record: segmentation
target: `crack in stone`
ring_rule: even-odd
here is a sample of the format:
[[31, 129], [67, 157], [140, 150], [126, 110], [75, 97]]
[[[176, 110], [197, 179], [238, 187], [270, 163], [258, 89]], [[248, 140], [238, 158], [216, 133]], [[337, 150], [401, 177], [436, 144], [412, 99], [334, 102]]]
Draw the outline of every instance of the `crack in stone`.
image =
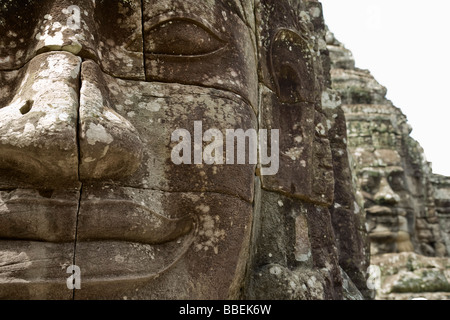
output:
[[[81, 154], [80, 142], [81, 134], [81, 119], [80, 115], [81, 97], [81, 93], [82, 81], [81, 76], [82, 66], [83, 60], [80, 65], [79, 83], [78, 92], [78, 99], [77, 120], [76, 133], [76, 137], [78, 156], [78, 173], [77, 171], [78, 179], [79, 183], [80, 181], [79, 196], [76, 216], [75, 233], [74, 240], [73, 261], [72, 265], [76, 265], [76, 251], [78, 231], [78, 226], [79, 216], [81, 205], [83, 187], [83, 183], [80, 178]], [[76, 288], [73, 288], [72, 300], [75, 300], [75, 292]]]
[[143, 59], [144, 77], [144, 81], [147, 81], [146, 62], [145, 47], [145, 43], [144, 30], [145, 32], [144, 25], [144, 0], [141, 0], [141, 31], [142, 43]]

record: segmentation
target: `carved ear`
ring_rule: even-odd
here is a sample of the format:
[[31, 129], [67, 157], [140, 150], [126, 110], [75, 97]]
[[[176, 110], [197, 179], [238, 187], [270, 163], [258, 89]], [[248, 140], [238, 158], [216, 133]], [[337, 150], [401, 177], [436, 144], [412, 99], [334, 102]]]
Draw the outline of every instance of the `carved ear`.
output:
[[314, 102], [315, 81], [313, 76], [314, 72], [313, 66], [311, 62], [311, 52], [305, 40], [294, 31], [286, 29], [281, 29], [275, 35], [272, 42], [270, 53], [271, 72], [273, 77], [276, 91], [279, 98], [283, 103]]

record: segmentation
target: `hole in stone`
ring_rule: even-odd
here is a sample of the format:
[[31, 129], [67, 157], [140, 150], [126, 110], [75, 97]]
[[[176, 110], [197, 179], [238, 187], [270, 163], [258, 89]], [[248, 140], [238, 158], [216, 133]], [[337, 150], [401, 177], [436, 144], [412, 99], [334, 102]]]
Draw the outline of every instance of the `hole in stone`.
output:
[[34, 102], [33, 100], [27, 100], [25, 103], [20, 109], [21, 114], [24, 115], [28, 113], [31, 109]]
[[39, 195], [46, 198], [51, 198], [53, 193], [53, 190], [39, 190]]

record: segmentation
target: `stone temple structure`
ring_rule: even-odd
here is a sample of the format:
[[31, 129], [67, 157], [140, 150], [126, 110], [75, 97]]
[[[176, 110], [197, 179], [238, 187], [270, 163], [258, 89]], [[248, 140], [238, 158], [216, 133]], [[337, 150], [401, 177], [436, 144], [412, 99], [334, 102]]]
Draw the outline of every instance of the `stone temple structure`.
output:
[[[108, 1], [31, 0], [0, 2], [0, 299], [361, 299], [373, 295], [366, 283], [369, 254], [363, 213], [356, 197], [347, 154], [346, 124], [337, 93], [331, 89], [330, 66], [321, 4], [316, 1], [284, 0], [202, 0], [128, 0]], [[228, 154], [228, 150], [242, 150], [242, 140], [231, 138], [229, 146], [222, 143], [228, 129], [248, 134], [248, 145], [243, 154]], [[251, 133], [264, 129], [270, 134], [256, 143]], [[259, 148], [258, 162], [253, 162], [255, 145]]]
[[371, 248], [371, 263], [381, 267], [383, 285], [377, 293], [377, 298], [399, 299], [412, 298], [425, 294], [428, 298], [445, 299], [450, 298], [449, 272], [450, 260], [441, 257], [447, 257], [450, 252], [448, 244], [449, 227], [448, 212], [450, 195], [448, 178], [432, 174], [431, 165], [426, 160], [423, 149], [410, 135], [411, 129], [404, 114], [385, 97], [387, 90], [375, 80], [369, 71], [356, 68], [351, 52], [338, 41], [331, 32], [327, 32], [327, 43], [332, 63], [331, 75], [333, 88], [340, 93], [347, 123], [348, 146], [352, 159], [353, 174], [357, 183], [357, 191], [364, 207]]
[[370, 299], [376, 295], [368, 272], [371, 249], [377, 265], [384, 266], [382, 287], [404, 292], [424, 285], [401, 277], [399, 270], [412, 273], [433, 271], [437, 291], [445, 291], [448, 272], [445, 256], [449, 253], [449, 215], [450, 183], [446, 177], [433, 176], [419, 145], [410, 138], [405, 116], [384, 98], [386, 91], [365, 71], [355, 69], [351, 54], [326, 31], [321, 3], [315, 0], [78, 0], [41, 0], [11, 1], [0, 1], [0, 299]]

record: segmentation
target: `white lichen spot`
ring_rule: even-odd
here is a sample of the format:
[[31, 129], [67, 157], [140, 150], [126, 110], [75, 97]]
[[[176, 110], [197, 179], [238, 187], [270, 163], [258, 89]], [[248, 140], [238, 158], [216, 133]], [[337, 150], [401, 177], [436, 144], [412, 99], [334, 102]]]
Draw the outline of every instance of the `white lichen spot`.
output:
[[125, 258], [119, 254], [115, 256], [115, 261], [119, 263], [123, 263], [125, 260]]
[[303, 148], [293, 147], [294, 148], [290, 148], [285, 154], [286, 155], [289, 157], [294, 161], [300, 157], [303, 151]]
[[324, 135], [326, 134], [326, 130], [324, 125], [322, 123], [318, 123], [320, 124], [317, 124], [316, 128], [316, 132], [320, 134], [320, 135]]
[[270, 274], [277, 275], [281, 274], [282, 272], [281, 268], [278, 266], [274, 266], [269, 269]]
[[311, 17], [318, 18], [319, 18], [321, 14], [321, 12], [320, 8], [316, 7], [310, 9], [310, 14], [313, 16]]
[[[214, 253], [218, 255], [219, 249], [218, 245], [219, 241], [224, 239], [225, 235], [225, 230], [217, 228], [216, 224], [219, 220], [219, 216], [213, 217], [209, 215], [200, 216], [200, 229], [199, 234], [198, 232], [199, 237], [196, 242], [197, 242], [195, 246], [197, 251], [202, 250], [206, 251], [213, 248]], [[209, 207], [210, 206], [205, 206], [203, 210], [205, 210], [209, 211]], [[198, 206], [198, 208], [202, 206]]]
[[98, 124], [90, 123], [89, 128], [86, 132], [86, 137], [89, 145], [94, 145], [98, 142], [109, 144], [113, 141], [113, 138], [106, 130], [101, 124]]
[[355, 214], [359, 214], [360, 212], [360, 208], [356, 201], [354, 203], [354, 212]]
[[208, 213], [210, 211], [210, 207], [207, 205], [202, 204], [198, 206], [197, 205], [196, 209], [199, 210], [204, 213]]
[[277, 202], [279, 206], [279, 207], [283, 207], [284, 204], [283, 204], [282, 200], [278, 200], [278, 202]]
[[141, 108], [143, 108], [153, 112], [157, 112], [161, 109], [161, 105], [156, 101], [161, 99], [157, 99], [157, 100], [149, 102], [142, 102], [137, 105]]
[[35, 126], [31, 123], [26, 123], [24, 127], [24, 131], [23, 132], [24, 136], [31, 135], [33, 134], [35, 130]]
[[69, 119], [69, 115], [66, 113], [61, 113], [60, 115], [59, 113], [58, 119], [64, 122], [65, 122]]
[[11, 58], [11, 56], [7, 56], [3, 58], [0, 58], [0, 64], [6, 63], [10, 62]]

